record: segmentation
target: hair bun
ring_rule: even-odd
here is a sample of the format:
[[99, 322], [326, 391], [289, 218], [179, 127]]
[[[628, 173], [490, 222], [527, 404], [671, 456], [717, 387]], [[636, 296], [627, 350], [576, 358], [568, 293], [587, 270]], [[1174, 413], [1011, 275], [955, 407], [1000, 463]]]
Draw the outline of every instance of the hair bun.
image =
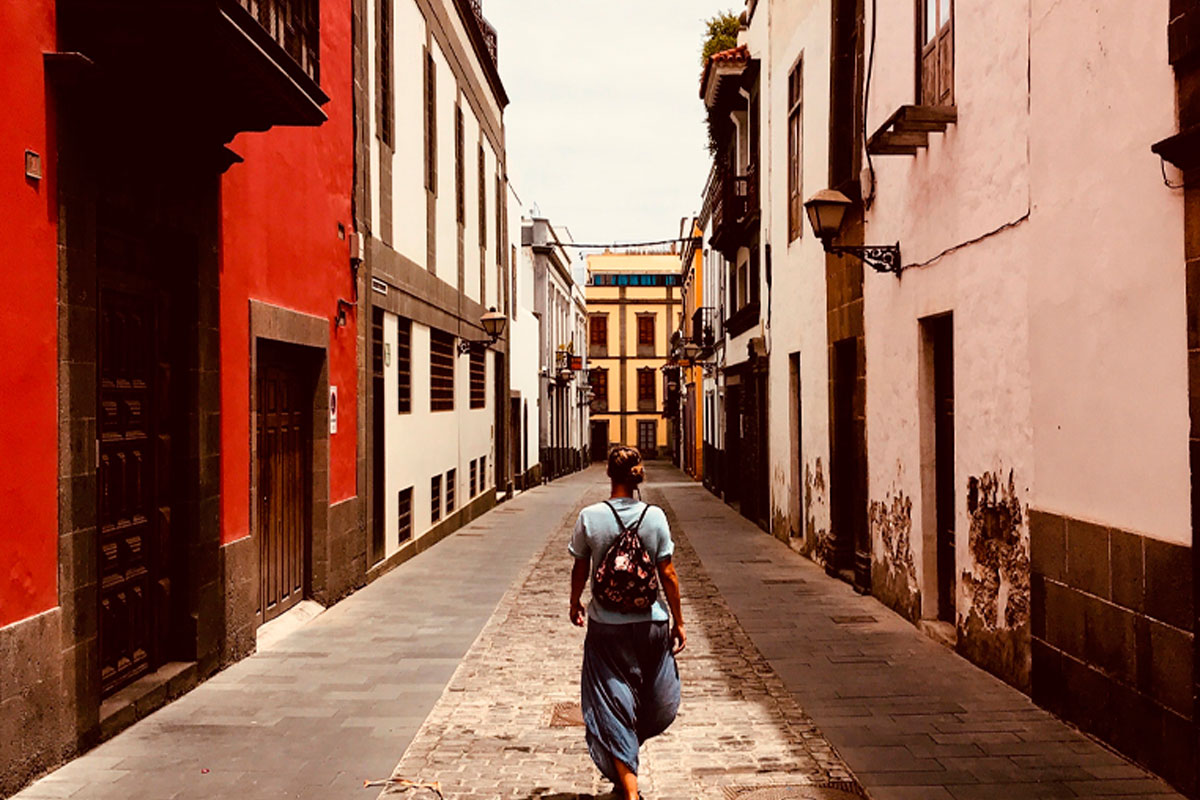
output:
[[645, 473], [640, 452], [636, 448], [625, 446], [616, 446], [609, 452], [607, 475], [616, 483], [631, 486], [636, 486], [644, 480]]

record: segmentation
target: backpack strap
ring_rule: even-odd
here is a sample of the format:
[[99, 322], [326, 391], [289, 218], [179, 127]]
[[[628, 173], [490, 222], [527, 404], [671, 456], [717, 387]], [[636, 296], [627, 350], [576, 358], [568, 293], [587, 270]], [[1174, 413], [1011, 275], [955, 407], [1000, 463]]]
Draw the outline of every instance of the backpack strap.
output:
[[608, 501], [604, 501], [604, 503], [611, 511], [618, 524], [619, 530], [623, 533], [627, 530], [616, 509]]
[[646, 514], [651, 506], [646, 503], [642, 512], [635, 524], [627, 529], [615, 508], [607, 501], [603, 502], [612, 512], [618, 524], [620, 531], [623, 533], [628, 530], [638, 531]]
[[636, 523], [631, 527], [631, 530], [638, 531], [640, 530], [640, 526], [646, 515], [651, 506], [649, 504], [645, 504], [644, 508]]

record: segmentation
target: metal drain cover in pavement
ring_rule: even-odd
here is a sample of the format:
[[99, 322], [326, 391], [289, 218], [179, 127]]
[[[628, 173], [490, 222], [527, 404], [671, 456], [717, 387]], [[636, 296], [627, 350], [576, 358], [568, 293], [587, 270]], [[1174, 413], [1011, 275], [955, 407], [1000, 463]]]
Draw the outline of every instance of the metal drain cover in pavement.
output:
[[741, 786], [725, 787], [726, 800], [861, 800], [862, 796], [859, 792], [854, 790], [852, 785], [848, 785], [844, 788], [827, 785], [820, 785], [794, 786]]
[[552, 706], [549, 727], [564, 727], [585, 726], [581, 707], [579, 703], [566, 702], [564, 703], [557, 703]]

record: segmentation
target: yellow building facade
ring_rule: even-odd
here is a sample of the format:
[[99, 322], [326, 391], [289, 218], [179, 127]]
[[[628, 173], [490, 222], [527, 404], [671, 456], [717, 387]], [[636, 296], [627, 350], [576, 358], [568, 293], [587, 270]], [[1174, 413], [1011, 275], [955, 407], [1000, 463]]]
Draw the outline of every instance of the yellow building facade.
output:
[[664, 411], [678, 399], [678, 383], [669, 386], [664, 372], [672, 335], [680, 327], [683, 311], [680, 278], [680, 253], [642, 254], [608, 252], [589, 256], [586, 295], [589, 319], [588, 354], [593, 397], [591, 419], [591, 452], [597, 460], [605, 458], [610, 446], [621, 444], [638, 447], [646, 458], [668, 458], [677, 446]]
[[704, 412], [703, 401], [704, 369], [700, 364], [705, 357], [711, 357], [714, 337], [714, 321], [704, 308], [704, 284], [702, 230], [694, 226], [692, 240], [684, 244], [681, 268], [682, 304], [683, 315], [675, 352], [671, 354], [681, 367], [682, 395], [680, 415], [681, 455], [680, 467], [692, 477], [699, 480], [703, 477], [704, 441]]

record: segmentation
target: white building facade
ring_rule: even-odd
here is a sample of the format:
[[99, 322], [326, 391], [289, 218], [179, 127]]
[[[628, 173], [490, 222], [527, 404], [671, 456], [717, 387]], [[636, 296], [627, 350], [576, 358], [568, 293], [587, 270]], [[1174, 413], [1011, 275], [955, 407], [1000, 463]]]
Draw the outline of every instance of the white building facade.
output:
[[[490, 508], [513, 479], [509, 355], [513, 316], [503, 112], [508, 101], [496, 67], [496, 35], [475, 4], [446, 0], [367, 0], [366, 9], [371, 31], [363, 58], [367, 77], [360, 116], [360, 156], [370, 174], [358, 200], [370, 212], [363, 256], [371, 288], [361, 302], [372, 323], [367, 363], [369, 522], [372, 538], [370, 558], [376, 572], [391, 567]], [[484, 330], [482, 317], [490, 308], [504, 315], [506, 326], [497, 341]]]

